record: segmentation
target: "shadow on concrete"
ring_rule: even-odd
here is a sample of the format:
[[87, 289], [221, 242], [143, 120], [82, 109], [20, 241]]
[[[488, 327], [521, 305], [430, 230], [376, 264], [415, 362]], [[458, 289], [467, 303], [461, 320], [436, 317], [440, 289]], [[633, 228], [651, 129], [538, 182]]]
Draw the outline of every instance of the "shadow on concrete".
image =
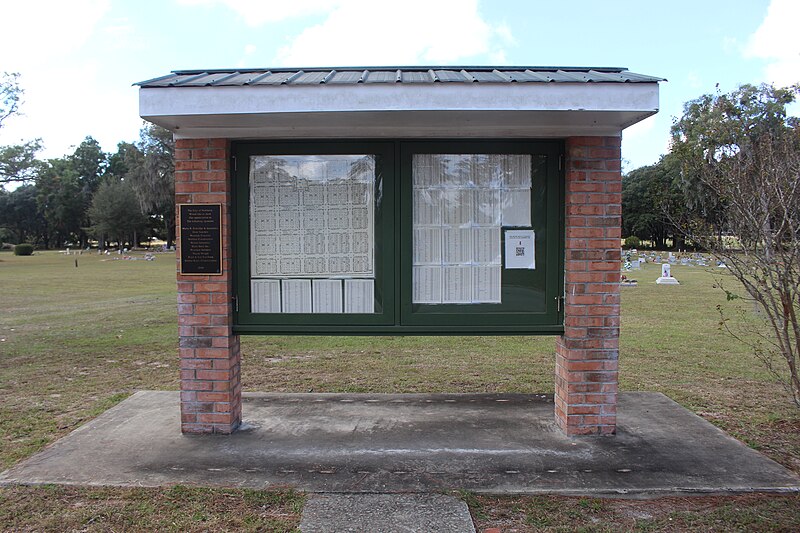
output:
[[0, 483], [159, 486], [179, 483], [234, 487], [265, 488], [284, 485], [311, 492], [433, 492], [455, 489], [492, 493], [600, 495], [651, 495], [687, 493], [727, 493], [757, 491], [800, 491], [800, 478], [658, 393], [622, 393], [619, 399], [618, 435], [611, 437], [567, 438], [554, 426], [552, 396], [511, 394], [244, 394], [244, 428], [233, 435], [185, 436], [180, 434], [178, 392], [141, 391], [47, 448], [0, 475]]

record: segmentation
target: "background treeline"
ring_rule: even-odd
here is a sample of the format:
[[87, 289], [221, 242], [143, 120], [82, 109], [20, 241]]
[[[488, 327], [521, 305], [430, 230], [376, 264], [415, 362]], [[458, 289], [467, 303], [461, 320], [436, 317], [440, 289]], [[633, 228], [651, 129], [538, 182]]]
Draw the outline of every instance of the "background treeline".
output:
[[109, 245], [130, 247], [137, 246], [155, 236], [171, 246], [174, 240], [174, 170], [172, 133], [159, 127], [151, 125], [142, 129], [140, 138], [136, 143], [120, 142], [115, 153], [105, 153], [95, 139], [88, 137], [70, 154], [56, 159], [27, 161], [23, 184], [12, 190], [0, 189], [0, 243], [30, 243], [40, 248], [60, 248], [68, 246], [85, 248], [91, 244], [103, 248]]

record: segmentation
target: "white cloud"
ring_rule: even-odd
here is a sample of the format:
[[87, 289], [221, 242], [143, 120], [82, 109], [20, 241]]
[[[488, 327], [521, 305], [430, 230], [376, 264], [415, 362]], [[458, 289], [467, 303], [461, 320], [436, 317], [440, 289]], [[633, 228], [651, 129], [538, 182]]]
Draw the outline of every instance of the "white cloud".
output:
[[237, 63], [237, 68], [245, 68], [252, 67], [255, 66], [251, 64], [251, 57], [256, 53], [257, 49], [256, 45], [252, 44], [246, 44], [244, 47], [243, 52], [241, 57]]
[[266, 23], [283, 21], [287, 19], [324, 13], [338, 6], [341, 0], [178, 0], [179, 4], [189, 6], [208, 5], [206, 6], [224, 5], [237, 13], [248, 26], [256, 27]]
[[[73, 0], [69, 2], [29, 0], [25, 2], [11, 2], [3, 7], [4, 26], [0, 36], [0, 48], [6, 52], [0, 70], [11, 72], [21, 72], [20, 85], [24, 92], [20, 116], [9, 119], [0, 132], [0, 145], [42, 137], [45, 147], [44, 157], [57, 157], [63, 155], [70, 147], [79, 143], [86, 134], [92, 134], [108, 149], [113, 148], [119, 139], [120, 126], [127, 126], [131, 121], [129, 105], [120, 105], [120, 101], [132, 101], [135, 110], [135, 90], [116, 86], [106, 80], [102, 68], [92, 61], [84, 59], [85, 45], [97, 32], [99, 24], [110, 8], [110, 0]], [[106, 30], [116, 37], [127, 35], [130, 31], [117, 21]]]
[[364, 0], [342, 0], [322, 23], [307, 28], [288, 45], [279, 50], [276, 58], [277, 64], [294, 66], [347, 65], [375, 65], [429, 63], [450, 63], [461, 59], [489, 53], [496, 59], [504, 59], [504, 51], [493, 43], [497, 35], [505, 42], [514, 41], [506, 25], [494, 29], [480, 16], [477, 0], [410, 0], [388, 3]]
[[[120, 140], [132, 141], [136, 139], [142, 121], [133, 110], [137, 109], [138, 97], [136, 89], [126, 85], [103, 82], [103, 67], [93, 62], [86, 62], [81, 65], [51, 66], [45, 71], [34, 71], [22, 79], [25, 90], [22, 116], [10, 119], [8, 126], [0, 130], [0, 145], [14, 143], [35, 138], [42, 138], [45, 149], [41, 156], [47, 158], [59, 157], [70, 152], [87, 135], [91, 135], [100, 142], [105, 150], [113, 151]], [[53, 79], [69, 81], [65, 83], [53, 83]]]
[[0, 47], [4, 52], [2, 69], [6, 71], [23, 71], [27, 67], [34, 67], [59, 57], [65, 57], [77, 50], [90, 38], [96, 25], [110, 8], [110, 0], [71, 0], [67, 2], [56, 0], [29, 0], [22, 2], [6, 2], [3, 6], [3, 27], [0, 33]]
[[800, 18], [800, 3], [795, 0], [772, 0], [768, 8], [766, 16], [757, 30], [751, 35], [744, 52], [746, 57], [754, 57], [766, 60], [765, 75], [766, 81], [773, 83], [778, 86], [785, 86], [800, 82], [800, 33], [796, 27]]

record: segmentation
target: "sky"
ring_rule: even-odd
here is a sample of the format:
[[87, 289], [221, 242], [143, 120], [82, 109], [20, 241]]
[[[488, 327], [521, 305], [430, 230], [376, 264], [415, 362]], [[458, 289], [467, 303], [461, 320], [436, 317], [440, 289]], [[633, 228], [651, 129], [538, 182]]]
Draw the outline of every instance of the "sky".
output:
[[182, 69], [342, 66], [421, 65], [611, 66], [668, 79], [660, 87], [660, 113], [623, 131], [623, 158], [626, 171], [655, 162], [668, 150], [669, 128], [687, 101], [717, 90], [728, 92], [745, 83], [772, 83], [780, 87], [800, 82], [800, 0], [674, 0], [657, 2], [644, 0], [562, 0], [558, 2], [533, 0], [194, 0], [27, 0], [4, 3], [0, 42], [0, 72], [19, 72], [24, 95], [20, 116], [7, 119], [0, 130], [0, 146], [41, 137], [45, 148], [40, 157], [55, 158], [70, 153], [88, 135], [98, 140], [105, 151], [114, 152], [119, 141], [137, 141], [142, 122], [138, 115], [138, 89], [131, 84]]

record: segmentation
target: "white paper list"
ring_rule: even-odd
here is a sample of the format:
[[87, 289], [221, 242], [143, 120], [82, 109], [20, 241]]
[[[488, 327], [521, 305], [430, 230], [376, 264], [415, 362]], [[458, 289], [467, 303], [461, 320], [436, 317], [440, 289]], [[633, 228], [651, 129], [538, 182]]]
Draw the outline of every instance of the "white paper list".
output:
[[441, 266], [415, 266], [413, 269], [413, 280], [414, 278], [412, 300], [415, 303], [442, 303], [442, 270]]
[[316, 279], [312, 281], [312, 307], [314, 313], [342, 313], [342, 280]]
[[281, 281], [281, 301], [283, 313], [312, 313], [312, 300], [311, 279], [285, 279]]
[[279, 280], [251, 280], [251, 312], [256, 313], [281, 313], [281, 293]]
[[472, 267], [468, 266], [445, 266], [443, 269], [443, 292], [442, 303], [473, 303], [472, 292]]
[[444, 226], [442, 233], [442, 263], [448, 264], [472, 263], [472, 227], [460, 227]]
[[441, 255], [442, 241], [442, 231], [441, 227], [415, 227], [413, 238], [413, 265], [424, 265], [426, 264], [437, 265], [441, 264], [442, 259]]
[[473, 295], [472, 297], [474, 302], [489, 303], [501, 303], [501, 265], [491, 265], [487, 266], [475, 266], [472, 268], [473, 280]]
[[375, 296], [374, 295], [374, 281], [363, 279], [346, 279], [344, 282], [345, 306], [344, 313], [374, 313]]
[[473, 249], [472, 254], [472, 262], [480, 264], [501, 264], [501, 253], [500, 238], [501, 234], [500, 227], [496, 226], [490, 226], [488, 227], [475, 227], [471, 228]]

